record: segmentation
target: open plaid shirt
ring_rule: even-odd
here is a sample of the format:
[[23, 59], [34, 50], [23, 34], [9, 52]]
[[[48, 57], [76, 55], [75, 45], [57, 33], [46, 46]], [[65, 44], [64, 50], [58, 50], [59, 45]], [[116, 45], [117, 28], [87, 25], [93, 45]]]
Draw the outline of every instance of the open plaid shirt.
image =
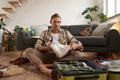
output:
[[[50, 45], [51, 44], [53, 39], [52, 34], [52, 29], [51, 28], [47, 30], [42, 32], [35, 45], [35, 49], [38, 47], [42, 47], [48, 45]], [[60, 41], [58, 41], [60, 44], [67, 45], [71, 43], [72, 42], [78, 42], [80, 41], [76, 40], [70, 32], [64, 29], [60, 29], [60, 33], [58, 35], [58, 40]]]

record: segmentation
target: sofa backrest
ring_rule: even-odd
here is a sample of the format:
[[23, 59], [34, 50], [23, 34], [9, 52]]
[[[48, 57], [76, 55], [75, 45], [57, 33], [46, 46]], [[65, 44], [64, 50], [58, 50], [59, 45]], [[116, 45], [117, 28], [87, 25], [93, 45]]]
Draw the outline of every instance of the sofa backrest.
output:
[[[61, 28], [64, 29], [68, 30], [68, 27], [70, 26], [66, 25], [61, 25]], [[48, 26], [49, 29], [51, 26]]]
[[80, 32], [86, 28], [93, 26], [92, 27], [93, 30], [98, 26], [96, 25], [91, 26], [93, 25], [89, 25], [85, 24], [86, 25], [70, 25], [67, 30], [71, 32], [72, 35], [76, 36], [80, 36]]
[[[67, 29], [66, 30], [70, 31], [71, 34], [75, 36], [80, 36], [80, 31], [84, 30], [84, 29], [92, 26], [92, 25], [84, 24], [82, 25], [68, 25], [70, 26], [66, 25], [61, 25], [62, 30], [63, 29]], [[94, 30], [97, 26], [98, 25], [93, 25], [92, 30], [93, 29]], [[49, 29], [51, 26], [48, 26]]]

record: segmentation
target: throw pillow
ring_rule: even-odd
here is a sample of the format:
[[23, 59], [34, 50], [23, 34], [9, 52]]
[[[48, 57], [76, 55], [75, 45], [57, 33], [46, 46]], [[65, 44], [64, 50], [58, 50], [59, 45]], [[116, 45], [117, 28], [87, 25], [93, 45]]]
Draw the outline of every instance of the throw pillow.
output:
[[35, 30], [35, 36], [40, 36], [40, 35], [42, 32], [43, 31], [48, 29], [48, 26], [46, 25], [33, 25], [29, 27], [34, 30]]
[[104, 36], [108, 30], [112, 27], [113, 23], [104, 23], [99, 25], [98, 25], [96, 29], [91, 33], [91, 36], [103, 36], [104, 38]]
[[80, 36], [90, 36], [92, 32], [97, 26], [98, 25], [100, 24], [96, 23], [92, 23], [90, 24], [88, 25], [90, 26], [86, 26], [83, 30], [80, 30]]

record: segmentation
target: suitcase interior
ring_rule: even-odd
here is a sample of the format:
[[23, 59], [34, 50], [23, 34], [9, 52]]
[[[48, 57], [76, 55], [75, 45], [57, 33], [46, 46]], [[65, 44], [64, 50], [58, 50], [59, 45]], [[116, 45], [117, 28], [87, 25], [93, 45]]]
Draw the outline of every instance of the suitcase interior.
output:
[[56, 63], [58, 64], [54, 64], [54, 67], [56, 75], [58, 80], [107, 80], [107, 75], [106, 71], [100, 70], [96, 70], [91, 67], [92, 66], [87, 66], [89, 65], [85, 62], [81, 61], [64, 61], [60, 62]]

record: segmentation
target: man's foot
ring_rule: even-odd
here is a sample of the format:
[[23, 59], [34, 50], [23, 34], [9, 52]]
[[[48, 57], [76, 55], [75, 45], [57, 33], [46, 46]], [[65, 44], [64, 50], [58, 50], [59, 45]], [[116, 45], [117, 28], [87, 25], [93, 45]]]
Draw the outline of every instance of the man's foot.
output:
[[53, 64], [44, 64], [44, 66], [50, 69], [53, 69]]
[[41, 63], [38, 67], [39, 70], [47, 75], [52, 78], [53, 74], [53, 69], [49, 69], [47, 68], [42, 64]]

